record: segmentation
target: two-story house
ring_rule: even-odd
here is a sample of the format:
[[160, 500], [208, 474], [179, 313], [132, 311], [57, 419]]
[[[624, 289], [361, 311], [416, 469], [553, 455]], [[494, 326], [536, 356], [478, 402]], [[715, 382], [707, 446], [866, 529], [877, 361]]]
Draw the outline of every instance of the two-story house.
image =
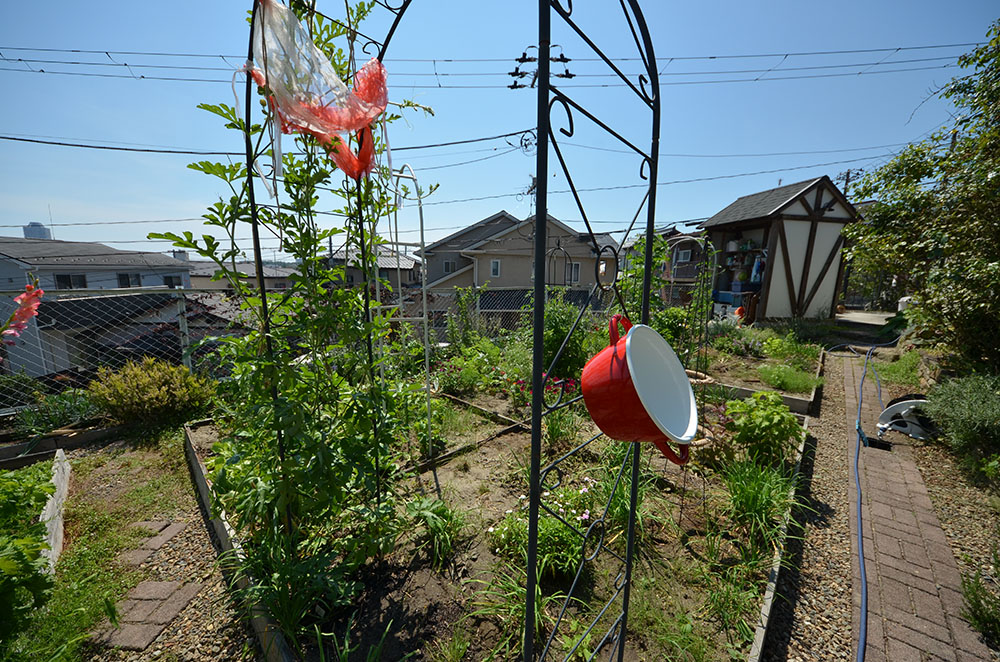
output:
[[8, 237], [0, 237], [0, 290], [20, 290], [32, 276], [38, 278], [40, 286], [45, 290], [106, 289], [144, 287], [190, 287], [189, 263], [160, 253], [120, 250], [99, 243]]
[[[422, 255], [427, 263], [429, 288], [472, 287], [531, 289], [534, 282], [534, 218], [518, 219], [504, 210], [427, 246]], [[551, 285], [587, 289], [595, 284], [599, 271], [613, 277], [612, 251], [600, 252], [606, 245], [617, 250], [617, 242], [607, 233], [596, 234], [598, 245], [596, 249], [590, 241], [588, 233], [575, 230], [549, 215], [546, 232], [546, 282]]]

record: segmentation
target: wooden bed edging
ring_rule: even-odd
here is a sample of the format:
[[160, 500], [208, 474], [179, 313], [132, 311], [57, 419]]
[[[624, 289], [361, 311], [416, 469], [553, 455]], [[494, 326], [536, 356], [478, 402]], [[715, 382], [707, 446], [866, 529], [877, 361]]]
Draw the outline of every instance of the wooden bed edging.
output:
[[5, 446], [0, 449], [0, 469], [13, 469], [22, 467], [53, 456], [60, 449], [70, 450], [102, 440], [121, 431], [121, 426], [105, 427], [91, 426], [83, 429], [62, 429], [56, 430], [42, 437], [38, 440]]
[[[759, 662], [768, 631], [771, 613], [777, 592], [777, 586], [787, 539], [788, 530], [795, 507], [794, 503], [785, 515], [779, 534], [779, 544], [775, 552], [770, 569], [752, 645], [747, 658], [747, 662]], [[805, 448], [808, 437], [808, 418], [802, 424], [805, 434], [797, 449], [797, 459], [792, 476], [795, 481], [789, 493], [794, 497], [799, 487], [798, 480]]]
[[[231, 552], [242, 558], [241, 547], [223, 512], [213, 514], [210, 483], [207, 477], [205, 467], [194, 449], [191, 438], [191, 427], [211, 423], [206, 420], [184, 426], [185, 454], [200, 506], [203, 508], [222, 553]], [[268, 662], [295, 662], [298, 658], [292, 651], [278, 626], [261, 603], [248, 605], [251, 616], [251, 623], [259, 644]], [[242, 577], [235, 580], [237, 587], [244, 590], [249, 584], [249, 579]]]

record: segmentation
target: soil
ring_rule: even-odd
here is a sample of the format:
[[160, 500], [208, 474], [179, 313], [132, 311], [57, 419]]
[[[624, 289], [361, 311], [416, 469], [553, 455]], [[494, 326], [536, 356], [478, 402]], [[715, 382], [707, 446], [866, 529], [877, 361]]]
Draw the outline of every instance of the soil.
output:
[[[793, 397], [808, 398], [811, 392], [792, 392], [776, 389], [762, 381], [758, 376], [757, 367], [761, 365], [779, 363], [768, 359], [756, 359], [752, 357], [733, 356], [710, 348], [708, 354], [710, 360], [708, 374], [714, 378], [716, 382], [732, 386], [739, 386], [755, 390], [774, 390]], [[817, 366], [813, 365], [808, 373], [814, 376]]]

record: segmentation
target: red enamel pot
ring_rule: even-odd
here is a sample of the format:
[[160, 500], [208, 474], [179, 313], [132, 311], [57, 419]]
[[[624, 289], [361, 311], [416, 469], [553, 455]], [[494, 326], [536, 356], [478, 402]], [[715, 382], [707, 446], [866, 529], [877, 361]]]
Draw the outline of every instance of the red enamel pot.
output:
[[[610, 344], [587, 363], [582, 373], [581, 388], [586, 406], [592, 418], [604, 434], [612, 439], [629, 442], [652, 442], [672, 461], [682, 465], [688, 458], [688, 444], [694, 439], [697, 431], [697, 406], [687, 375], [672, 348], [656, 331], [645, 325], [633, 325], [622, 314], [611, 317], [609, 328]], [[668, 442], [682, 445], [679, 455], [672, 450]], [[619, 321], [626, 332], [625, 336], [619, 337]]]

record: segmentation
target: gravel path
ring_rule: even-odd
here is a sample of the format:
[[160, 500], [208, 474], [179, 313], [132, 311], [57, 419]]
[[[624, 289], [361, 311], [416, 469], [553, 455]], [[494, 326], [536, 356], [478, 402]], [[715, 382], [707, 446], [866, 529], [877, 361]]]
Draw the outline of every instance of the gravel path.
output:
[[791, 533], [802, 538], [790, 542], [786, 557], [793, 566], [783, 570], [778, 582], [778, 598], [772, 613], [769, 632], [761, 660], [808, 662], [815, 660], [847, 660], [853, 657], [851, 646], [851, 620], [852, 598], [848, 496], [847, 487], [852, 484], [846, 449], [847, 430], [844, 403], [842, 357], [828, 355], [824, 373], [825, 385], [819, 418], [809, 418], [810, 439], [802, 465], [802, 488], [799, 492], [809, 507], [798, 514], [797, 520], [803, 527]]
[[[217, 555], [194, 496], [194, 489], [180, 490], [179, 502], [163, 503], [156, 512], [145, 513], [150, 520], [167, 520], [186, 523], [185, 529], [168, 541], [139, 566], [146, 574], [145, 580], [162, 581], [199, 582], [204, 585], [187, 607], [173, 619], [145, 651], [133, 651], [107, 648], [92, 643], [86, 658], [94, 662], [134, 662], [152, 660], [224, 662], [261, 659], [252, 631], [247, 622], [243, 621], [226, 587], [224, 579], [216, 564]], [[127, 473], [117, 473], [108, 477], [110, 482], [95, 486], [106, 499], [124, 486], [142, 479], [142, 471]], [[105, 447], [78, 449], [70, 454], [71, 460], [95, 453], [106, 453], [112, 456], [118, 453], [140, 455], [125, 444], [117, 442]], [[109, 624], [105, 623], [98, 626], [98, 631]]]

